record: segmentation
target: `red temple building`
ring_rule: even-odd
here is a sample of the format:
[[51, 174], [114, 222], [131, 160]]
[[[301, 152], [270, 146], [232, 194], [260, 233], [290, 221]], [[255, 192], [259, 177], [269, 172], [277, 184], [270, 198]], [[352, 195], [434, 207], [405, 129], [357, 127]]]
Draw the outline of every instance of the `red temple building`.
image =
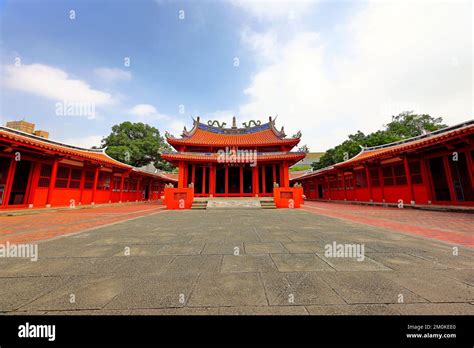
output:
[[384, 145], [364, 148], [353, 158], [326, 168], [306, 173], [291, 179], [292, 184], [298, 182], [302, 184], [306, 199], [317, 200], [348, 201], [418, 205], [461, 205], [470, 206], [474, 205], [474, 120], [405, 140]]
[[252, 121], [243, 124], [243, 128], [238, 128], [234, 117], [232, 126], [225, 129], [225, 123], [221, 124], [217, 121], [209, 121], [208, 124], [201, 123], [199, 117], [193, 123], [193, 127], [189, 132], [185, 128], [180, 139], [166, 133], [167, 141], [177, 152], [162, 153], [162, 158], [172, 163], [178, 167], [178, 189], [193, 188], [195, 197], [272, 197], [274, 193], [274, 187], [289, 188], [289, 167], [306, 156], [303, 152], [290, 152], [299, 143], [301, 133], [289, 138], [285, 135], [283, 128], [279, 131], [275, 127], [275, 121], [270, 117], [268, 122], [263, 124], [259, 121]]
[[136, 168], [113, 159], [107, 155], [103, 149], [86, 149], [57, 142], [27, 132], [7, 127], [0, 126], [0, 208], [31, 208], [71, 206], [106, 203], [156, 200], [160, 199], [165, 184], [176, 183], [176, 179], [166, 173], [159, 172], [155, 173]]

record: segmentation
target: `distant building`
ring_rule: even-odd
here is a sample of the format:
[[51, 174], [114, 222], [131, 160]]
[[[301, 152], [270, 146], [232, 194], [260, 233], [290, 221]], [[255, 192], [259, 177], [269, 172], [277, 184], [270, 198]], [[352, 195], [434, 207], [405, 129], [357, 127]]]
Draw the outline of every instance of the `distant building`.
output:
[[10, 121], [6, 123], [6, 127], [24, 132], [25, 133], [31, 134], [44, 138], [49, 138], [49, 132], [42, 130], [36, 130], [35, 132], [35, 124], [23, 120], [19, 121]]
[[311, 168], [312, 163], [316, 162], [320, 162], [319, 161], [322, 155], [324, 155], [324, 152], [310, 152], [306, 154], [305, 158], [299, 161], [292, 166], [293, 167], [307, 167], [307, 169]]

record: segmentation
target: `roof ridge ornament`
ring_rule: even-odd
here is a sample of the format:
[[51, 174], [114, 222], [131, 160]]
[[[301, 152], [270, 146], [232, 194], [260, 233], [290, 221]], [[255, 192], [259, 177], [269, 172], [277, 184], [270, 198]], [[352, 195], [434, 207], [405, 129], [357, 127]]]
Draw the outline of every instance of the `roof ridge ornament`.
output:
[[297, 133], [292, 136], [292, 138], [299, 138], [297, 139], [301, 138], [302, 135], [301, 131], [298, 131]]
[[223, 129], [226, 124], [225, 122], [219, 123], [219, 121], [217, 120], [210, 120], [207, 122], [208, 126], [215, 127], [217, 124], [217, 127]]
[[259, 126], [261, 125], [261, 121], [260, 120], [254, 121], [256, 120], [251, 120], [247, 122], [242, 122], [242, 125], [246, 128], [251, 128], [253, 124], [254, 127]]

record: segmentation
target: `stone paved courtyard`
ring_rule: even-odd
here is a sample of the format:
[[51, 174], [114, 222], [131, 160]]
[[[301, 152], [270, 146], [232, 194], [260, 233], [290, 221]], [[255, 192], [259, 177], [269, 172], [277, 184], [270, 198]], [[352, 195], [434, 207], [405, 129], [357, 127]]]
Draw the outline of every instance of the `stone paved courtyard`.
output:
[[[39, 259], [35, 262], [24, 259], [0, 259], [0, 311], [6, 313], [63, 314], [328, 314], [474, 314], [474, 250], [468, 246], [451, 244], [421, 235], [394, 232], [383, 227], [338, 218], [314, 211], [281, 209], [269, 210], [163, 211], [158, 205], [155, 213], [131, 220], [39, 242]], [[362, 261], [346, 257], [325, 257], [325, 246], [334, 242], [341, 244], [364, 244], [366, 257]], [[473, 219], [474, 215], [461, 214], [462, 219]], [[458, 246], [458, 256], [453, 255], [453, 246]], [[40, 217], [23, 217], [24, 221]], [[393, 208], [394, 215], [403, 213]]]

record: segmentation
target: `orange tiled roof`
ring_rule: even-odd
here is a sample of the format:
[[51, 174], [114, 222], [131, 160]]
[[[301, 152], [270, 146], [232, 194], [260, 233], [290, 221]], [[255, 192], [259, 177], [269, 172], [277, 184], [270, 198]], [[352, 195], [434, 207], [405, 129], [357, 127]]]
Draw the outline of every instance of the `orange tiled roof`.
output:
[[39, 150], [78, 159], [90, 161], [106, 165], [110, 165], [130, 170], [147, 175], [163, 178], [164, 180], [177, 181], [172, 177], [167, 175], [169, 173], [154, 173], [146, 172], [134, 167], [116, 160], [108, 156], [103, 149], [86, 149], [69, 145], [46, 139], [6, 127], [0, 125], [0, 141], [5, 141], [11, 143], [18, 143], [24, 146], [32, 149]]
[[[181, 160], [192, 161], [218, 162], [218, 153], [203, 153], [181, 152], [174, 152], [172, 153], [164, 153], [160, 156], [164, 159], [171, 162], [175, 162]], [[305, 153], [301, 152], [271, 152], [267, 153], [261, 153], [257, 154], [257, 161], [283, 160], [292, 161], [298, 161], [305, 157]]]
[[167, 135], [167, 140], [169, 144], [174, 145], [212, 146], [254, 146], [291, 145], [295, 146], [301, 140], [298, 138], [285, 138], [284, 132], [278, 132], [274, 127], [274, 123], [272, 122], [246, 129], [242, 129], [220, 128], [206, 125], [195, 121], [194, 127], [191, 131], [184, 133], [182, 138], [175, 138]]
[[310, 172], [305, 175], [299, 177], [299, 178], [316, 176], [322, 172], [351, 165], [355, 165], [362, 162], [393, 156], [412, 151], [424, 148], [440, 143], [454, 139], [461, 136], [470, 135], [474, 134], [474, 120], [471, 120], [464, 123], [426, 134], [396, 142], [378, 146], [363, 148], [360, 153], [350, 159], [316, 171]]

